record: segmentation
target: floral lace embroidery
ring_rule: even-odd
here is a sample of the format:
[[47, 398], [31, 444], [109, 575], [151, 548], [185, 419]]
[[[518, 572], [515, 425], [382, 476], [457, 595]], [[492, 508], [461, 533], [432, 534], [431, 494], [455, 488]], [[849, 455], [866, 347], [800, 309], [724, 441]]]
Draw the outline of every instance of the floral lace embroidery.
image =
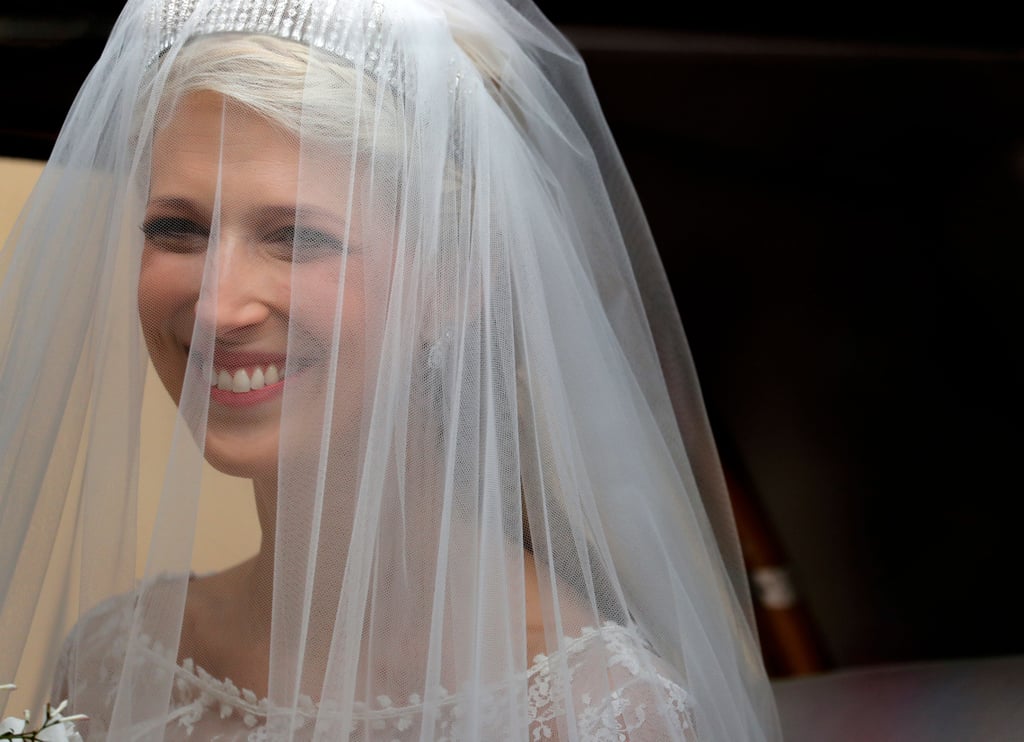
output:
[[[658, 658], [634, 631], [609, 621], [599, 629], [587, 628], [552, 655], [539, 655], [512, 688], [496, 687], [488, 691], [495, 701], [477, 705], [485, 710], [487, 718], [475, 720], [475, 729], [494, 730], [495, 739], [510, 728], [513, 720], [502, 717], [508, 708], [527, 708], [530, 741], [537, 742], [555, 739], [570, 702], [575, 712], [575, 727], [582, 742], [624, 742], [652, 720], [646, 739], [674, 738], [696, 740], [692, 697], [685, 689], [657, 671]], [[270, 742], [276, 735], [268, 730], [267, 721], [272, 712], [267, 698], [259, 699], [251, 690], [239, 688], [229, 679], [218, 679], [188, 659], [177, 664], [174, 652], [141, 635], [142, 651], [148, 660], [173, 673], [172, 704], [166, 721], [191, 738], [207, 715], [240, 722], [249, 742]], [[363, 727], [376, 733], [391, 732], [397, 742], [418, 731], [425, 708], [419, 694], [414, 694], [397, 706], [390, 697], [381, 695], [371, 704], [355, 703], [352, 733]], [[127, 612], [115, 610], [97, 625], [88, 627], [110, 639], [96, 685], [104, 685], [109, 693], [116, 693], [118, 670], [125, 654], [127, 631], [119, 630]], [[464, 725], [460, 702], [464, 694], [442, 691], [433, 713], [437, 721], [435, 739], [439, 742], [458, 742], [474, 736], [460, 731]], [[292, 732], [311, 724], [321, 710], [309, 696], [300, 696]], [[595, 657], [603, 662], [605, 673], [593, 673]], [[518, 696], [511, 705], [507, 695], [511, 692]]]
[[[683, 739], [694, 738], [692, 700], [687, 691], [652, 668], [642, 666], [637, 636], [618, 624], [607, 622], [598, 630], [588, 627], [583, 629], [580, 637], [571, 641], [565, 651], [570, 659], [582, 651], [581, 645], [587, 645], [600, 637], [607, 652], [607, 669], [611, 675], [620, 667], [628, 673], [628, 680], [595, 702], [591, 692], [580, 692], [577, 707], [577, 726], [581, 739], [587, 742], [623, 742], [629, 733], [638, 731], [645, 724], [648, 702], [638, 702], [630, 692], [632, 687], [652, 682], [664, 692], [667, 699], [674, 730]], [[554, 734], [551, 724], [565, 713], [564, 702], [567, 692], [552, 674], [553, 658], [540, 655], [530, 671], [529, 702], [532, 740], [537, 741], [553, 738]], [[569, 664], [569, 682], [571, 686], [578, 665]], [[646, 644], [639, 644], [653, 658], [654, 654]]]

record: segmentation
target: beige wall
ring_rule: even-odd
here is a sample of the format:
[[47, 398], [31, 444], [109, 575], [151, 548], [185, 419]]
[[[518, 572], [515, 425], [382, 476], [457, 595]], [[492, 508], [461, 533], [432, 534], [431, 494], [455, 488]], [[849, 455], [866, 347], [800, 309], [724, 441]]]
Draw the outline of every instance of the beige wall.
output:
[[[192, 570], [201, 573], [215, 571], [243, 560], [258, 549], [259, 535], [249, 481], [224, 476], [208, 467], [203, 476], [203, 492], [200, 500], [196, 542], [193, 552]], [[136, 572], [141, 578], [158, 507], [167, 453], [173, 434], [176, 410], [150, 367], [147, 377], [143, 407], [143, 430], [140, 455], [139, 539]], [[0, 158], [0, 234], [6, 238], [44, 165], [39, 162]], [[8, 702], [8, 714], [27, 705], [37, 689], [48, 686], [48, 681], [40, 676], [46, 631], [32, 637], [15, 680], [20, 687]], [[58, 580], [61, 575], [48, 575], [47, 580]], [[0, 684], [10, 679], [0, 678]]]

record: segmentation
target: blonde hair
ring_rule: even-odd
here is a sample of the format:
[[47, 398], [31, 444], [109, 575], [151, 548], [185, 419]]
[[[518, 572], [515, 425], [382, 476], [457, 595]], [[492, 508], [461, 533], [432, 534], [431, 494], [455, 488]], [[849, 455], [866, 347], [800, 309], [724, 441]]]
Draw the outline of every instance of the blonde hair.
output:
[[263, 116], [291, 133], [341, 144], [349, 139], [357, 148], [368, 147], [371, 142], [376, 150], [393, 151], [399, 142], [387, 140], [403, 136], [404, 122], [395, 93], [387, 86], [360, 72], [331, 55], [294, 41], [263, 35], [219, 34], [198, 37], [187, 42], [174, 57], [162, 92], [157, 127], [172, 114], [184, 95], [202, 91], [214, 92]]

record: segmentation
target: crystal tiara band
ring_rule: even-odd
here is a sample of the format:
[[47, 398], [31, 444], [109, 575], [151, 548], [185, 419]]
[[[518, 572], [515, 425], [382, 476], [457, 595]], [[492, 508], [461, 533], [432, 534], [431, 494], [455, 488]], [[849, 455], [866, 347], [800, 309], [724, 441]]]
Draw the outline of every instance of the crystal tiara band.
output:
[[292, 40], [344, 59], [382, 80], [390, 80], [394, 64], [392, 55], [381, 54], [385, 27], [395, 26], [394, 9], [386, 14], [383, 4], [377, 0], [362, 2], [350, 0], [330, 0], [311, 4], [308, 0], [221, 0], [212, 3], [201, 0], [165, 0], [155, 3], [148, 17], [150, 27], [157, 29], [157, 47], [149, 59], [156, 60], [180, 40], [199, 36], [223, 33], [244, 33], [266, 35]]

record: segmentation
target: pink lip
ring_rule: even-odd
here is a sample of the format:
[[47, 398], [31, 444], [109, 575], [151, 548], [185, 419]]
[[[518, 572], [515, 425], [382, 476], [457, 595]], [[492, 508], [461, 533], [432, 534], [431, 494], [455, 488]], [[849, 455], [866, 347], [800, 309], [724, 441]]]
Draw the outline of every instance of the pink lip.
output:
[[288, 378], [267, 386], [260, 389], [242, 393], [236, 393], [230, 390], [222, 390], [215, 386], [211, 387], [210, 395], [212, 400], [222, 405], [232, 407], [246, 407], [261, 404], [280, 395]]

